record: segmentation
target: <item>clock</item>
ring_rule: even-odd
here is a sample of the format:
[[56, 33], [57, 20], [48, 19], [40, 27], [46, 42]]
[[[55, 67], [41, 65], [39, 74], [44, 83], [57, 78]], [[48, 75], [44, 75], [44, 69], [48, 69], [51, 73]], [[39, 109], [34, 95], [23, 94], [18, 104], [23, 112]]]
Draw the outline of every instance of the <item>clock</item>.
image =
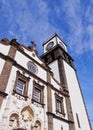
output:
[[53, 41], [47, 44], [49, 45], [46, 46], [46, 50], [49, 50], [53, 47], [54, 43]]

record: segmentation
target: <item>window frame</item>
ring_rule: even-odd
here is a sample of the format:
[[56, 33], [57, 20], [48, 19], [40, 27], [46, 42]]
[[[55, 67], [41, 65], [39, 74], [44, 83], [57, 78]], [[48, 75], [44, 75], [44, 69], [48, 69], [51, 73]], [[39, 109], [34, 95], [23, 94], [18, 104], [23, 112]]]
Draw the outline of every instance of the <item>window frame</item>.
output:
[[[25, 76], [26, 75], [21, 74], [18, 70], [17, 72], [16, 75], [15, 86], [14, 84], [13, 94], [16, 93], [21, 96], [25, 97], [25, 98], [29, 97], [27, 96], [28, 90], [28, 85], [30, 78]], [[23, 82], [24, 82], [25, 86], [24, 87], [23, 94], [22, 94], [18, 92], [17, 93], [16, 87], [17, 89], [17, 85], [19, 80]]]
[[[40, 102], [41, 100], [41, 90], [35, 87], [34, 89], [34, 97], [33, 97], [35, 101]], [[39, 93], [38, 94], [38, 96], [35, 95], [36, 93], [35, 92]]]
[[[39, 84], [35, 82], [37, 81], [33, 81], [33, 91], [32, 98], [32, 102], [35, 102], [39, 104], [44, 105], [44, 86], [43, 86]], [[41, 91], [40, 92], [40, 101], [35, 100], [34, 95], [35, 94], [35, 90]]]
[[[56, 113], [59, 113], [65, 115], [63, 102], [63, 97], [58, 96], [60, 95], [55, 94], [55, 99], [56, 109]], [[60, 103], [60, 112], [57, 108], [57, 104], [58, 100]]]
[[60, 112], [61, 114], [62, 110], [62, 104], [60, 100], [58, 99], [56, 99], [56, 111]]
[[[24, 93], [25, 88], [26, 84], [27, 83], [22, 80], [23, 79], [18, 78], [16, 86], [16, 92], [20, 94], [21, 95], [25, 94]], [[20, 84], [20, 85], [19, 86], [19, 84]], [[21, 89], [21, 87], [22, 87], [22, 88]], [[18, 92], [19, 91], [21, 92]]]

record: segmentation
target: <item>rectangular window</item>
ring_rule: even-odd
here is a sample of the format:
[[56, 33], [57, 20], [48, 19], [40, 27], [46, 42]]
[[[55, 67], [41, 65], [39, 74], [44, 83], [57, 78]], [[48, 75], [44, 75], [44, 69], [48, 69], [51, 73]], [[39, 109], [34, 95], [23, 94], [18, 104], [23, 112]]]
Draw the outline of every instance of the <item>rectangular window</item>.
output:
[[41, 92], [39, 89], [35, 88], [34, 93], [34, 99], [35, 101], [40, 102]]
[[65, 115], [64, 111], [63, 98], [63, 97], [58, 96], [60, 95], [55, 94], [55, 97], [56, 101], [55, 99], [56, 103], [56, 111], [57, 113], [61, 113], [61, 114]]
[[25, 76], [26, 75], [22, 74], [18, 71], [17, 71], [16, 75], [15, 86], [14, 84], [13, 94], [17, 93], [18, 94], [24, 97], [25, 98], [27, 98], [28, 89], [28, 85], [30, 78]]
[[18, 79], [16, 86], [16, 92], [22, 95], [24, 94], [24, 93], [26, 82], [25, 82], [20, 79]]
[[44, 86], [43, 86], [39, 84], [35, 81], [33, 81], [33, 93], [32, 102], [35, 102], [42, 105], [43, 107], [44, 103]]
[[76, 112], [76, 116], [78, 127], [81, 128], [79, 118], [77, 113]]
[[56, 102], [56, 110], [59, 112], [61, 112], [61, 108], [62, 110], [61, 105], [62, 107], [61, 101], [57, 99]]

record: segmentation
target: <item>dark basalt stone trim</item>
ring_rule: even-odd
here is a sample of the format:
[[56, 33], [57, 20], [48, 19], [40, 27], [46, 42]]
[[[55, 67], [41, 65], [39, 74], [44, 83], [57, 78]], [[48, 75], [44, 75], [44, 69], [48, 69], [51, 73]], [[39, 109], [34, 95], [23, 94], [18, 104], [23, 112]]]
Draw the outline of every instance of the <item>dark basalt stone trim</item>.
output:
[[8, 46], [10, 42], [7, 38], [3, 38], [1, 41], [0, 39], [0, 43], [4, 45]]
[[15, 130], [26, 130], [28, 129], [18, 128], [16, 129], [12, 129]]
[[72, 57], [62, 48], [58, 43], [56, 46], [51, 49], [47, 52], [40, 56], [42, 58], [47, 55], [51, 53], [51, 51], [54, 51], [60, 48], [64, 53], [67, 53], [65, 54], [69, 56], [69, 59], [70, 57], [72, 61], [74, 61]]
[[[41, 59], [47, 64], [49, 64], [54, 61], [58, 59], [58, 58], [62, 58], [65, 62], [66, 60], [66, 63], [70, 65], [74, 70], [76, 70], [73, 63], [74, 60], [72, 58], [60, 45], [56, 45], [56, 46], [52, 48], [54, 49], [51, 49], [47, 52], [45, 54], [41, 55]], [[54, 58], [52, 58], [52, 53], [54, 53]], [[45, 60], [47, 57], [47, 62], [45, 62]]]
[[45, 104], [44, 104], [40, 102], [38, 102], [32, 98], [31, 100], [33, 104], [34, 102], [38, 104], [40, 104], [44, 109]]
[[[25, 52], [23, 48], [21, 47], [22, 45], [17, 42], [16, 39], [14, 39], [10, 41], [10, 45], [15, 46], [13, 47], [17, 48], [17, 50], [27, 57], [31, 60], [33, 60], [33, 61], [44, 69], [48, 71], [50, 71], [50, 68], [47, 66], [44, 67], [44, 66], [39, 63], [26, 53]], [[28, 50], [25, 46], [22, 47], [26, 48]], [[38, 58], [41, 60], [39, 56]]]
[[18, 93], [14, 90], [13, 91], [13, 95], [17, 94], [23, 97], [24, 97], [25, 100], [27, 100], [28, 96], [23, 95]]
[[47, 116], [48, 115], [54, 116], [52, 117], [55, 118], [65, 122], [68, 123], [74, 124], [74, 122], [70, 120], [65, 119], [54, 114], [55, 113], [47, 112]]
[[6, 56], [1, 53], [0, 54], [0, 58], [1, 56], [4, 60], [8, 60], [13, 63], [13, 65], [25, 72], [32, 76], [33, 77], [39, 80], [43, 83], [50, 86], [52, 89], [65, 96], [69, 97], [69, 94], [68, 94], [64, 92], [62, 92], [54, 87], [53, 85], [43, 80], [34, 74], [30, 72], [30, 71], [26, 69], [22, 66], [20, 65], [14, 60], [8, 56]]
[[[51, 112], [52, 114], [52, 90], [50, 86], [51, 85], [47, 85], [47, 110]], [[50, 115], [48, 115], [48, 130], [53, 130], [53, 117]], [[49, 72], [47, 72], [47, 82], [50, 83], [51, 83], [51, 76]]]
[[5, 97], [8, 95], [7, 93], [0, 91], [0, 96]]
[[0, 52], [0, 57], [5, 60], [7, 60], [14, 64], [16, 61], [14, 60], [9, 56], [8, 55], [6, 56], [1, 53]]
[[0, 52], [0, 57], [5, 60], [6, 60], [6, 56]]
[[[12, 46], [11, 46], [8, 52], [8, 55], [6, 56], [1, 53], [0, 52], [0, 57], [4, 59], [5, 61], [5, 62], [2, 69], [0, 79], [0, 91], [4, 93], [6, 92], [6, 89], [7, 85], [10, 75], [13, 63], [16, 52], [16, 48]], [[1, 107], [4, 97], [1, 97], [0, 100], [0, 105]]]

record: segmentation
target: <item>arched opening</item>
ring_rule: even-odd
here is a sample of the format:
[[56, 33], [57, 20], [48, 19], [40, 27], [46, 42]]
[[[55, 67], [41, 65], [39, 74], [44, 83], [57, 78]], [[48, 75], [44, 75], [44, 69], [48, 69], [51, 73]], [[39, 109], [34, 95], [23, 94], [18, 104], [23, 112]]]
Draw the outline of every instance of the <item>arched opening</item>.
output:
[[25, 107], [24, 107], [21, 112], [20, 119], [20, 128], [29, 130], [31, 128], [31, 124], [34, 117], [34, 114], [32, 110], [29, 106]]
[[21, 112], [22, 120], [24, 120], [24, 122], [31, 121], [32, 121], [32, 120], [34, 116], [34, 114], [32, 110], [28, 105], [27, 107], [23, 108], [23, 110]]
[[41, 130], [41, 124], [39, 120], [38, 119], [35, 123], [35, 127], [34, 125], [33, 130]]
[[13, 113], [10, 117], [9, 122], [9, 126], [13, 128], [14, 128], [18, 127], [19, 123], [19, 116], [15, 113]]

